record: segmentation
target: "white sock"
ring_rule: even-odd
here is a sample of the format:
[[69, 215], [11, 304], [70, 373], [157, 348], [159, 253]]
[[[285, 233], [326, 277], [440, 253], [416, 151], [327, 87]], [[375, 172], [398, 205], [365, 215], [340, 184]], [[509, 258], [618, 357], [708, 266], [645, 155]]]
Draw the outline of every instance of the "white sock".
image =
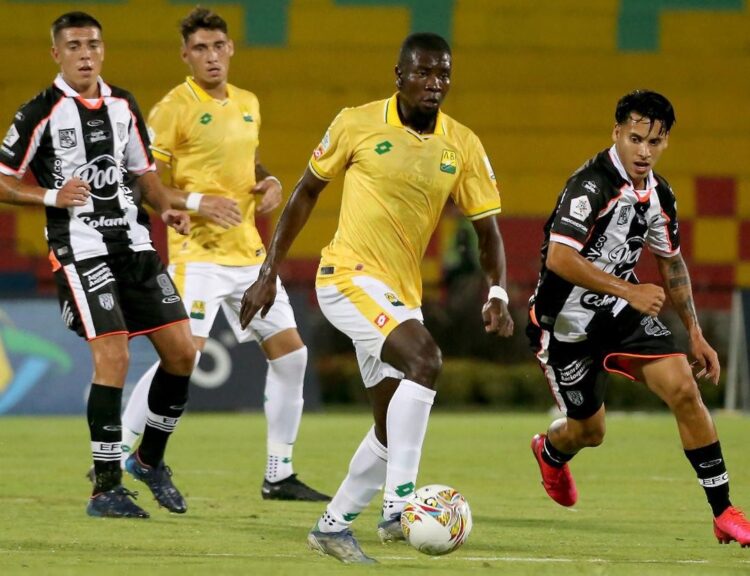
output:
[[265, 478], [270, 482], [277, 482], [286, 478], [293, 474], [292, 457], [292, 449], [298, 433], [303, 407], [303, 385], [308, 353], [306, 346], [276, 359], [269, 360], [265, 386], [264, 409], [267, 422], [267, 448], [268, 452]]
[[[122, 416], [122, 448], [121, 465], [124, 469], [125, 462], [136, 447], [137, 442], [145, 428], [148, 409], [148, 396], [151, 384], [161, 362], [157, 361], [143, 374], [132, 391]], [[196, 351], [195, 365], [197, 365], [202, 352]]]
[[373, 426], [368, 432], [355, 453], [350, 463], [348, 473], [317, 525], [319, 530], [323, 532], [337, 532], [347, 529], [355, 518], [364, 510], [375, 495], [382, 489], [386, 474], [388, 451], [376, 438]]
[[414, 491], [421, 456], [421, 452], [431, 408], [435, 395], [435, 391], [406, 379], [402, 379], [392, 398], [387, 409], [386, 423], [388, 442], [388, 460], [384, 494], [383, 517], [388, 518], [402, 511], [406, 500]]

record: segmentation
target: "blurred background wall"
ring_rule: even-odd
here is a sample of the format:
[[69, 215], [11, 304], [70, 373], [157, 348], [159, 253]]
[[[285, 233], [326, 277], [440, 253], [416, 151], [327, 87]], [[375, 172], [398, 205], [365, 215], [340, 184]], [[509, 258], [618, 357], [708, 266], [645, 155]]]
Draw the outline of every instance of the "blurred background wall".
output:
[[[725, 360], [728, 354], [732, 291], [750, 286], [750, 10], [743, 0], [236, 0], [232, 2], [201, 2], [225, 16], [236, 45], [229, 81], [258, 94], [262, 113], [261, 152], [264, 164], [291, 190], [331, 119], [342, 108], [386, 97], [395, 91], [393, 69], [400, 43], [410, 31], [433, 30], [449, 38], [454, 51], [454, 76], [445, 111], [473, 129], [485, 144], [501, 189], [504, 210], [499, 220], [508, 255], [510, 291], [518, 335], [509, 342], [484, 338], [478, 312], [485, 295], [476, 265], [472, 231], [449, 205], [424, 260], [426, 322], [448, 357], [439, 396], [460, 402], [507, 406], [549, 404], [546, 386], [524, 342], [525, 306], [538, 272], [542, 227], [567, 176], [588, 158], [609, 145], [616, 100], [625, 93], [641, 86], [665, 93], [675, 105], [678, 121], [658, 170], [669, 179], [678, 197], [683, 252], [689, 265], [704, 329]], [[0, 0], [0, 62], [0, 126], [8, 126], [17, 107], [49, 84], [57, 71], [49, 55], [49, 24], [64, 11], [87, 10], [102, 22], [106, 47], [104, 80], [132, 91], [145, 114], [169, 89], [184, 79], [178, 23], [195, 3], [181, 0], [107, 0], [69, 3]], [[45, 411], [80, 411], [87, 379], [53, 362], [19, 388], [19, 374], [29, 361], [28, 338], [63, 333], [61, 355], [89, 369], [85, 347], [59, 321], [43, 235], [44, 213], [39, 209], [0, 205], [0, 412], [33, 412], [42, 386], [72, 386], [74, 401]], [[320, 250], [331, 238], [337, 224], [341, 179], [327, 187], [308, 225], [297, 240], [282, 275], [295, 294], [313, 356], [309, 402], [324, 401], [359, 401], [361, 395], [349, 343], [322, 320], [310, 291]], [[256, 368], [230, 369], [226, 381], [261, 383], [265, 367], [258, 356]], [[259, 391], [243, 401], [228, 393], [225, 404], [206, 404], [210, 409], [260, 406]], [[637, 271], [641, 279], [656, 280], [654, 259], [647, 255]], [[28, 297], [47, 310], [37, 317], [24, 312]], [[279, 214], [259, 224], [267, 239]], [[138, 356], [151, 360], [147, 342]], [[632, 384], [621, 401], [633, 402]], [[156, 224], [155, 236], [160, 244], [164, 231]], [[719, 404], [721, 391], [709, 391]]]

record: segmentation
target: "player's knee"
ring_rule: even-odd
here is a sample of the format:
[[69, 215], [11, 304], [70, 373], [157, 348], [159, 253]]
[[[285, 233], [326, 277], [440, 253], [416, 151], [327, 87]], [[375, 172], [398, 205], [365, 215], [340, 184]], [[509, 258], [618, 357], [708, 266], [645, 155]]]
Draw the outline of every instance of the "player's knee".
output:
[[438, 346], [433, 342], [426, 342], [420, 346], [409, 360], [405, 374], [408, 379], [429, 388], [434, 389], [437, 378], [442, 368], [442, 353]]
[[683, 379], [670, 388], [670, 392], [665, 399], [671, 410], [676, 413], [698, 409], [702, 407], [702, 399], [698, 388], [691, 376], [689, 379]]
[[593, 428], [585, 431], [581, 439], [581, 443], [586, 447], [597, 447], [601, 445], [604, 441], [605, 435], [605, 430], [602, 428]]
[[162, 364], [167, 371], [173, 374], [182, 375], [188, 375], [192, 373], [194, 367], [196, 354], [196, 349], [192, 342], [188, 345], [174, 348], [167, 358], [162, 358]]

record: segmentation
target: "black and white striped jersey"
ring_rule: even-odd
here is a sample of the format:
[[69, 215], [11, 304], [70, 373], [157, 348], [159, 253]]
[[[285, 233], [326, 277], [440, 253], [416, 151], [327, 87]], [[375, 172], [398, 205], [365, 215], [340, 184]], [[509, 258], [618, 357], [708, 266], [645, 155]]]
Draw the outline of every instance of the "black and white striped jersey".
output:
[[109, 86], [99, 79], [100, 98], [91, 100], [84, 99], [58, 75], [53, 84], [20, 108], [0, 147], [0, 173], [21, 178], [29, 168], [41, 187], [59, 189], [71, 177], [79, 177], [91, 185], [91, 195], [86, 205], [67, 209], [47, 207], [47, 240], [55, 256], [62, 263], [122, 252], [152, 250], [147, 215], [129, 187], [123, 183], [127, 177], [138, 176], [155, 169], [145, 124], [132, 94], [118, 88]]
[[600, 269], [629, 282], [638, 283], [634, 269], [645, 245], [656, 255], [668, 257], [679, 254], [679, 237], [675, 197], [668, 183], [660, 176], [652, 172], [648, 176], [645, 190], [635, 190], [613, 146], [601, 152], [576, 171], [567, 182], [545, 227], [545, 237], [542, 247], [542, 266], [536, 290], [530, 301], [536, 321], [545, 329], [554, 330], [555, 339], [565, 342], [574, 342], [586, 339], [586, 328], [596, 313], [615, 313], [626, 303], [617, 297], [596, 293], [570, 283], [546, 268], [546, 257], [550, 241], [569, 245]]

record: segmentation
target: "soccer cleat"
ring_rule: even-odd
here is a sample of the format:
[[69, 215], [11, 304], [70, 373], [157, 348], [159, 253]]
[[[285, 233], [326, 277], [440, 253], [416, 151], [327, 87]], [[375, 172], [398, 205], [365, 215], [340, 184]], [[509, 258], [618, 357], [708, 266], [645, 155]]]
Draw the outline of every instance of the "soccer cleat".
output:
[[315, 490], [298, 480], [296, 473], [290, 476], [277, 482], [270, 482], [264, 479], [261, 490], [261, 495], [264, 500], [290, 500], [297, 501], [328, 502], [332, 498]]
[[352, 534], [351, 530], [347, 529], [339, 532], [325, 533], [317, 530], [317, 524], [309, 533], [307, 538], [308, 546], [322, 555], [328, 555], [333, 557], [346, 564], [374, 564], [378, 563], [375, 559], [371, 558], [364, 554], [359, 544]]
[[86, 508], [86, 512], [89, 516], [98, 517], [125, 518], [149, 518], [150, 514], [141, 508], [131, 500], [137, 498], [137, 492], [132, 492], [120, 485], [107, 491], [96, 494], [91, 497]]
[[737, 541], [743, 548], [750, 546], [750, 524], [742, 511], [734, 506], [730, 506], [720, 515], [714, 518], [713, 523], [714, 533], [720, 544], [728, 544], [733, 541]]
[[542, 456], [546, 435], [542, 434], [537, 434], [532, 438], [531, 445], [532, 451], [541, 471], [542, 479], [542, 484], [548, 494], [554, 501], [563, 506], [569, 507], [574, 505], [577, 502], [578, 492], [567, 462], [561, 467], [554, 467], [545, 462]]
[[126, 469], [135, 479], [146, 483], [159, 504], [172, 512], [180, 514], [185, 513], [187, 509], [186, 501], [171, 481], [172, 470], [161, 461], [157, 467], [149, 466], [141, 462], [137, 456], [137, 451], [126, 460]]
[[391, 542], [406, 540], [401, 524], [401, 514], [399, 513], [394, 514], [388, 519], [381, 517], [377, 527], [377, 532], [380, 539], [381, 543], [385, 544]]

